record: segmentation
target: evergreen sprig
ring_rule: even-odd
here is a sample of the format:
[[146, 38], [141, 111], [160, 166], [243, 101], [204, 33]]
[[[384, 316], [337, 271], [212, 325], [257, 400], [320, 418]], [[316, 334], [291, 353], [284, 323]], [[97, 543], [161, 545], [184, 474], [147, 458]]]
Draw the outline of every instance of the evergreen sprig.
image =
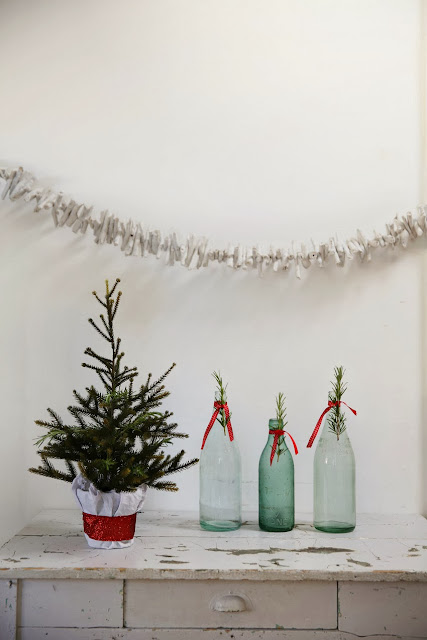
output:
[[[285, 399], [284, 393], [280, 392], [276, 397], [276, 419], [278, 423], [278, 429], [283, 430], [286, 425], [288, 424], [286, 420], [286, 412]], [[281, 454], [286, 450], [280, 446], [284, 443], [284, 438], [285, 437], [281, 436], [278, 441], [278, 445], [276, 451], [277, 459], [279, 460]]]
[[[340, 405], [338, 404], [331, 409], [328, 415], [327, 421], [329, 428], [329, 430], [336, 434], [338, 440], [342, 433], [346, 430], [346, 417]], [[333, 402], [333, 403], [341, 401], [344, 394], [347, 389], [347, 384], [343, 382], [343, 379], [345, 371], [342, 366], [334, 367], [334, 379], [332, 382], [331, 380], [332, 388], [328, 395], [329, 401]]]
[[[184, 462], [184, 449], [173, 456], [164, 453], [164, 448], [176, 438], [187, 438], [187, 434], [176, 432], [177, 424], [169, 421], [173, 413], [157, 409], [169, 394], [162, 382], [175, 366], [175, 362], [161, 377], [154, 381], [149, 373], [146, 383], [134, 390], [134, 382], [138, 374], [137, 367], [121, 366], [124, 353], [120, 348], [121, 339], [114, 336], [114, 321], [122, 294], [120, 290], [114, 298], [119, 278], [111, 289], [107, 280], [104, 299], [100, 298], [94, 290], [93, 295], [103, 308], [98, 325], [91, 317], [89, 322], [96, 332], [110, 344], [111, 352], [109, 356], [99, 355], [89, 347], [83, 352], [92, 360], [81, 365], [96, 372], [103, 386], [102, 392], [92, 386], [85, 388], [85, 393], [72, 391], [77, 404], [67, 407], [74, 421], [70, 424], [65, 424], [57, 413], [49, 408], [50, 420], [37, 420], [36, 424], [48, 430], [36, 442], [42, 462], [39, 467], [29, 469], [33, 473], [70, 482], [76, 477], [78, 470], [101, 491], [133, 491], [144, 482], [152, 488], [177, 491], [176, 483], [164, 479], [167, 475], [184, 470], [197, 463], [197, 459]], [[65, 461], [65, 471], [58, 471], [50, 460], [61, 459]]]
[[[224, 405], [227, 401], [227, 396], [226, 392], [228, 384], [224, 384], [221, 374], [215, 371], [212, 374], [217, 384], [216, 397], [217, 401]], [[227, 420], [224, 408], [221, 408], [218, 413], [217, 420], [223, 428], [225, 435], [227, 424]], [[229, 420], [231, 420], [231, 413], [229, 413]]]
[[276, 418], [279, 424], [279, 427], [282, 429], [287, 425], [286, 416], [285, 398], [284, 393], [280, 392], [276, 397]]

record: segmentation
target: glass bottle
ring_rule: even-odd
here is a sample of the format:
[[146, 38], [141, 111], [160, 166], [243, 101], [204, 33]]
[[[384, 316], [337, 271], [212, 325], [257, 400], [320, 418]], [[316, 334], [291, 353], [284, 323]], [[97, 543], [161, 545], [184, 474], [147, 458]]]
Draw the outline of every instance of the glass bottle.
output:
[[238, 529], [241, 525], [242, 520], [241, 513], [241, 461], [239, 449], [235, 439], [231, 442], [227, 431], [217, 419], [208, 436], [200, 456], [199, 468], [200, 488], [200, 526], [204, 529], [210, 531], [226, 531]]
[[314, 456], [314, 527], [319, 530], [332, 533], [346, 533], [354, 530], [356, 523], [355, 467], [355, 459], [352, 447], [347, 431], [342, 432], [339, 436], [330, 429], [329, 424], [325, 422]]
[[[266, 531], [289, 531], [293, 529], [295, 520], [294, 513], [294, 464], [292, 455], [287, 446], [284, 435], [279, 436], [277, 447], [272, 464], [270, 466], [270, 458], [275, 436], [269, 432], [268, 439], [259, 461], [259, 527]], [[269, 431], [283, 428], [279, 420], [269, 419]]]

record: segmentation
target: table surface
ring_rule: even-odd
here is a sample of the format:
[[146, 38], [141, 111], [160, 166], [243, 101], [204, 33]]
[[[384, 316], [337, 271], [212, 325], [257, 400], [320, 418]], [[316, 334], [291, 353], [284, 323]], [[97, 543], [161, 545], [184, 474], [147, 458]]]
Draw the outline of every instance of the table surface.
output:
[[295, 529], [285, 533], [266, 533], [258, 528], [256, 514], [249, 514], [246, 521], [238, 531], [216, 533], [200, 530], [196, 512], [145, 512], [138, 515], [134, 545], [126, 549], [114, 550], [89, 549], [83, 534], [81, 512], [76, 510], [44, 510], [0, 549], [0, 579], [70, 578], [75, 579], [216, 579], [239, 580], [292, 580], [427, 581], [427, 520], [419, 515], [401, 515], [359, 514], [357, 527], [353, 532], [345, 534], [327, 534], [315, 530], [307, 516], [298, 517]]

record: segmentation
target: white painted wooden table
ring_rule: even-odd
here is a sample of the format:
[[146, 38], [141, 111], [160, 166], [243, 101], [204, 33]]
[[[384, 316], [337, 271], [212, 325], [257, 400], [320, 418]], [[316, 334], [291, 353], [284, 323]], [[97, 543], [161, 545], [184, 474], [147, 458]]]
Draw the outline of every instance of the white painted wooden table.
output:
[[196, 513], [145, 513], [138, 516], [135, 545], [128, 549], [107, 551], [88, 548], [82, 533], [81, 513], [73, 510], [52, 510], [43, 512], [0, 550], [0, 640], [162, 640], [233, 639], [344, 640], [361, 636], [371, 638], [427, 638], [427, 521], [420, 516], [359, 515], [357, 529], [350, 534], [334, 535], [318, 532], [303, 518], [292, 532], [279, 534], [260, 532], [253, 515], [239, 531], [216, 534], [200, 530]]

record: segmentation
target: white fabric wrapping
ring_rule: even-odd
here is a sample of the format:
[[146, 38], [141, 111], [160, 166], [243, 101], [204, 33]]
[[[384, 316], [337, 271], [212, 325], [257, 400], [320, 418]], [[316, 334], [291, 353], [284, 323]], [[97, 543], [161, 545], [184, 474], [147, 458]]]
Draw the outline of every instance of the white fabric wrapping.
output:
[[[144, 503], [147, 489], [147, 484], [142, 484], [133, 492], [125, 492], [117, 493], [116, 491], [106, 492], [99, 491], [90, 481], [79, 474], [72, 483], [72, 490], [79, 506], [83, 512], [94, 515], [113, 517], [131, 515], [141, 510]], [[133, 540], [117, 541], [104, 541], [91, 539], [85, 532], [85, 536], [89, 546], [93, 548], [110, 549], [116, 549], [128, 547], [133, 544]]]

